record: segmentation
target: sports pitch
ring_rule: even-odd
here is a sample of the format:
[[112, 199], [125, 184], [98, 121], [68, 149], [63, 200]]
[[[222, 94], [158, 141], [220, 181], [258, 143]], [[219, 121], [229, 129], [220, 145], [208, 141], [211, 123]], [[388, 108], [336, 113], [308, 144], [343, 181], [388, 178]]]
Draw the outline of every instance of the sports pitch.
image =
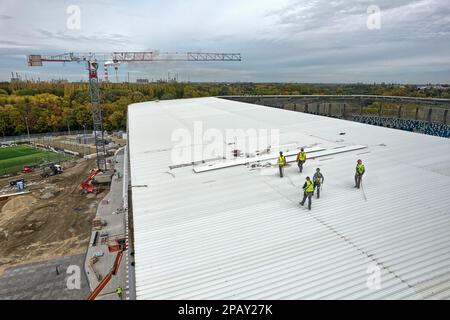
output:
[[9, 174], [16, 173], [21, 171], [24, 165], [35, 166], [50, 162], [58, 162], [63, 161], [68, 159], [69, 157], [65, 155], [59, 154], [41, 149], [23, 145], [17, 146], [0, 148], [0, 175], [4, 175]]

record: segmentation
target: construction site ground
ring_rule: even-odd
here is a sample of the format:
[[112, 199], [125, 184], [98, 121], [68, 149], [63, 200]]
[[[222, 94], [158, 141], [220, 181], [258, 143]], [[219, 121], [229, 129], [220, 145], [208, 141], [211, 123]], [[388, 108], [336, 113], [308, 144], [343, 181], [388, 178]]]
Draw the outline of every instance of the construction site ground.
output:
[[0, 189], [5, 188], [12, 179], [25, 178], [29, 194], [6, 198], [0, 198], [0, 276], [5, 269], [13, 266], [36, 262], [40, 262], [63, 257], [81, 254], [85, 254], [91, 233], [92, 221], [98, 204], [108, 191], [97, 194], [80, 195], [79, 183], [87, 177], [89, 170], [95, 167], [95, 160], [77, 159], [79, 160], [63, 163], [65, 169], [63, 174], [42, 179], [39, 171], [12, 177], [0, 178]]

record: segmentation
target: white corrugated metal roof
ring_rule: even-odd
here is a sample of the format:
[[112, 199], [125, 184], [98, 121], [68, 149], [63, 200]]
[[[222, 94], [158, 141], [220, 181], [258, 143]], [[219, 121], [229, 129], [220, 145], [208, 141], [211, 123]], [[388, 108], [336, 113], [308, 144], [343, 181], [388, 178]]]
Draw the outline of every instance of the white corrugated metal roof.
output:
[[[450, 140], [441, 138], [302, 113], [213, 98], [200, 98], [134, 104], [129, 107], [128, 116], [131, 175], [134, 222], [136, 289], [138, 299], [365, 299], [403, 299], [450, 298]], [[280, 144], [314, 145], [330, 150], [340, 146], [363, 145], [368, 148], [308, 160], [304, 174], [299, 174], [295, 164], [287, 168], [283, 179], [279, 178], [276, 167], [252, 169], [243, 165], [195, 174], [190, 166], [170, 170], [172, 149], [178, 142], [171, 139], [174, 130], [182, 128], [192, 132], [197, 120], [203, 121], [203, 130], [214, 128], [221, 130], [236, 128], [278, 128], [280, 133]], [[305, 175], [312, 175], [318, 166], [326, 177], [321, 199], [313, 199], [312, 212], [298, 206]], [[355, 160], [363, 158], [367, 170], [364, 180], [365, 200], [362, 191], [353, 188]], [[372, 271], [378, 267], [381, 273], [379, 290], [374, 285]]]

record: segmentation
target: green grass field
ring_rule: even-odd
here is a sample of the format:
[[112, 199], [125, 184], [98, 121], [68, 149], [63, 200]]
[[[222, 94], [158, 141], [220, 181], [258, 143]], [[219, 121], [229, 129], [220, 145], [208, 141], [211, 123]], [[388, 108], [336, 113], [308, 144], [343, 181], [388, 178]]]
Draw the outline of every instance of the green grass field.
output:
[[53, 152], [27, 146], [23, 145], [12, 147], [0, 148], [0, 175], [3, 175], [16, 173], [21, 172], [23, 165], [36, 166], [50, 162], [60, 162], [69, 159], [70, 157], [62, 154], [58, 154]]

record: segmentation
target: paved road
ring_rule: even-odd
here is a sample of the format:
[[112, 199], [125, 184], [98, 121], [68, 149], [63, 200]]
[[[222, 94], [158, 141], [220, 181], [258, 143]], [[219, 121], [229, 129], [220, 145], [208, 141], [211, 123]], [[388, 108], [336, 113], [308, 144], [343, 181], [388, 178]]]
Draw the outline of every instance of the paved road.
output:
[[[69, 256], [57, 259], [17, 266], [6, 269], [4, 273], [0, 278], [0, 300], [85, 300], [89, 294], [89, 287], [83, 269], [85, 254], [79, 255]], [[80, 275], [80, 289], [69, 289], [66, 284], [76, 284], [73, 280], [77, 273]], [[72, 266], [69, 275], [67, 272], [68, 266]], [[56, 271], [57, 266], [59, 271], [59, 276]], [[80, 272], [74, 271], [76, 269]]]
[[[101, 202], [98, 207], [96, 217], [107, 222], [107, 225], [98, 233], [107, 232], [110, 239], [118, 236], [125, 237], [126, 233], [125, 229], [126, 225], [126, 213], [119, 210], [124, 208], [123, 198], [124, 186], [123, 176], [124, 166], [124, 153], [122, 149], [115, 157], [115, 168], [121, 175], [121, 179], [114, 175], [109, 192]], [[92, 269], [88, 266], [89, 259], [97, 253], [103, 254], [94, 265], [96, 271], [102, 278], [108, 274], [112, 267], [117, 254], [117, 252], [109, 253], [107, 243], [103, 244], [99, 240], [96, 246], [92, 245], [95, 232], [94, 230], [91, 235], [91, 240], [87, 252], [87, 256], [85, 268], [91, 290], [93, 290], [99, 283]], [[98, 296], [97, 300], [105, 299], [110, 300], [117, 300], [118, 297], [115, 291], [118, 286], [123, 287], [123, 299], [130, 299], [130, 294], [128, 289], [129, 285], [127, 280], [128, 250], [124, 252], [123, 260], [119, 267], [118, 274], [112, 277], [110, 281]]]

